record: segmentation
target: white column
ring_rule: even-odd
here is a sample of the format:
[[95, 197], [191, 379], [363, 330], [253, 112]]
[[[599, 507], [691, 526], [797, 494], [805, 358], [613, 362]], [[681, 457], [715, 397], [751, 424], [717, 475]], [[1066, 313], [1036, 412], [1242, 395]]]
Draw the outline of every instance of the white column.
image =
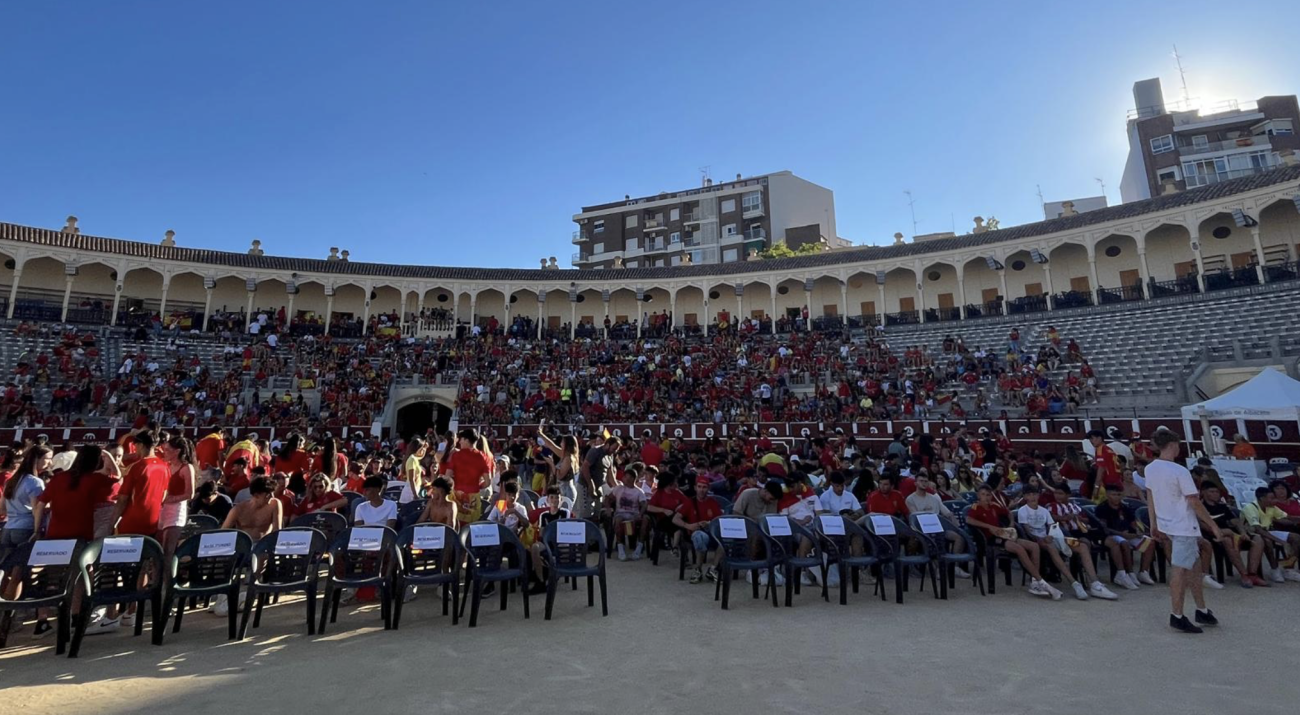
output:
[[811, 297], [812, 291], [808, 289], [808, 285], [805, 279], [804, 287], [805, 289], [805, 308], [808, 317], [805, 326], [805, 330], [811, 332], [812, 321], [814, 316], [811, 310]]
[[1001, 306], [1003, 315], [1009, 315], [1009, 299], [1006, 276], [1006, 269], [1005, 266], [998, 271], [1000, 282], [1000, 288], [1002, 301]]
[[1049, 311], [1054, 309], [1054, 290], [1051, 272], [1050, 263], [1043, 263], [1042, 266], [1044, 271], [1046, 287], [1046, 306]]
[[1196, 276], [1199, 292], [1203, 294], [1206, 290], [1205, 282], [1203, 257], [1199, 237], [1198, 229], [1192, 227], [1189, 231], [1190, 240], [1193, 251], [1196, 264]]
[[[364, 293], [363, 316], [363, 335], [369, 334], [369, 325], [368, 320], [370, 315], [371, 303], [371, 295], [374, 290], [373, 284], [366, 284], [363, 288]], [[458, 290], [455, 294], [456, 303], [458, 304]]]
[[326, 310], [324, 318], [324, 328], [326, 335], [328, 333], [332, 319], [332, 315], [335, 296], [333, 287], [332, 287], [327, 295], [327, 301]]
[[294, 316], [294, 308], [297, 291], [295, 287], [295, 292], [288, 293], [288, 303], [286, 309], [286, 322], [284, 328], [286, 331], [290, 330]]
[[[608, 297], [602, 291], [602, 299], [604, 311], [604, 318], [607, 319], [609, 318], [609, 305], [612, 294]], [[608, 338], [608, 334], [604, 337]], [[602, 332], [603, 330], [603, 324], [602, 326]]]
[[670, 292], [670, 318], [669, 325], [670, 331], [675, 330], [677, 315], [677, 311], [676, 307], [677, 303], [677, 289], [673, 288]]
[[1265, 258], [1261, 240], [1260, 225], [1250, 227], [1250, 231], [1255, 249], [1257, 264], [1256, 268], [1259, 284], [1265, 284]]
[[841, 281], [841, 302], [840, 306], [841, 314], [841, 320], [847, 329], [848, 305], [847, 290], [848, 288], [847, 279]]
[[416, 331], [423, 329], [422, 319], [418, 316], [423, 315], [425, 298], [425, 289], [421, 287], [418, 294], [417, 301], [417, 306], [416, 310], [417, 314], [416, 321]]
[[[12, 319], [14, 312], [16, 299], [23, 270], [24, 260], [15, 259], [15, 267], [13, 273], [13, 282], [11, 286], [7, 311], [7, 319]], [[116, 308], [116, 298], [114, 304]]]
[[512, 286], [506, 286], [504, 293], [504, 311], [505, 315], [502, 328], [508, 333], [512, 320], [512, 305], [511, 300], [514, 292]]
[[1150, 286], [1150, 276], [1147, 256], [1144, 244], [1138, 246], [1139, 250], [1140, 265], [1142, 285], [1142, 295], [1147, 300], [1151, 299]]
[[66, 323], [72, 287], [75, 276], [73, 275], [65, 275], [65, 290], [62, 301], [61, 322]]
[[876, 309], [876, 318], [878, 323], [882, 325], [884, 324], [884, 315], [886, 312], [886, 298], [885, 283], [878, 283], [879, 293], [879, 302]]
[[707, 292], [703, 292], [703, 320], [701, 321], [702, 333], [706, 338], [708, 335], [710, 319], [710, 299]]
[[1089, 263], [1091, 280], [1091, 289], [1093, 301], [1093, 305], [1100, 305], [1099, 290], [1100, 289], [1098, 275], [1095, 251], [1095, 245], [1089, 245], [1087, 248], [1087, 254]]
[[253, 320], [252, 312], [253, 308], [255, 294], [256, 290], [247, 291], [248, 295], [245, 330], [250, 326]]
[[[114, 297], [112, 306], [109, 326], [115, 326], [119, 308], [121, 296], [124, 288], [124, 284], [121, 277], [119, 277], [114, 286]], [[15, 278], [15, 290], [17, 286], [17, 272]], [[119, 268], [119, 276], [124, 272]]]
[[923, 286], [923, 282], [924, 278], [922, 273], [919, 269], [914, 272], [916, 280], [916, 299], [918, 316], [918, 320], [921, 324], [925, 322], [925, 310]]
[[966, 294], [964, 282], [964, 263], [957, 265], [958, 297], [959, 317], [963, 320], [967, 318], [966, 307]]
[[205, 288], [205, 305], [201, 331], [207, 332], [211, 310], [211, 305], [213, 292], [213, 288]]
[[408, 292], [406, 289], [402, 289], [402, 298], [400, 306], [399, 325], [403, 330], [404, 334], [404, 329], [407, 323], [407, 314]]
[[471, 293], [470, 298], [470, 325], [472, 326], [477, 324], [477, 293]]
[[542, 327], [544, 320], [545, 298], [546, 294], [545, 291], [539, 290], [537, 294], [538, 302], [537, 338], [540, 340], [542, 336]]
[[739, 321], [743, 319], [743, 288], [742, 286], [736, 296], [737, 302], [737, 311], [735, 316], [733, 317], [732, 324], [738, 327]]
[[571, 339], [576, 338], [576, 306], [577, 304], [573, 297], [570, 298], [571, 312], [570, 328], [571, 332]]
[[776, 334], [777, 305], [777, 298], [778, 294], [777, 290], [778, 286], [775, 284], [769, 284], [771, 299], [770, 330], [771, 334]]
[[165, 325], [166, 315], [166, 311], [168, 296], [170, 285], [170, 276], [164, 276], [162, 286], [160, 302], [159, 315], [161, 320]]

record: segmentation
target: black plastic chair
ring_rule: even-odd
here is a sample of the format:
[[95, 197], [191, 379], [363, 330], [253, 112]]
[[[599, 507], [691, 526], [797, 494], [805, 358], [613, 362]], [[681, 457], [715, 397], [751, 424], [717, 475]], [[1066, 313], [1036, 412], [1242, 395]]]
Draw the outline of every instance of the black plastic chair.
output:
[[[526, 619], [530, 618], [528, 584], [531, 573], [531, 557], [514, 533], [503, 525], [487, 521], [481, 521], [465, 526], [460, 535], [463, 548], [467, 554], [468, 578], [466, 582], [467, 596], [471, 609], [469, 627], [476, 627], [484, 585], [488, 583], [500, 583], [501, 610], [505, 610], [508, 603], [509, 582], [520, 581]], [[497, 539], [474, 537], [475, 527], [489, 527], [496, 528]], [[501, 562], [509, 557], [512, 562], [509, 566], [503, 566]], [[466, 604], [462, 601], [462, 611]]]
[[354, 516], [356, 504], [361, 501], [365, 501], [365, 495], [354, 491], [342, 491], [341, 495], [347, 499], [348, 503], [346, 516], [348, 521], [351, 522]]
[[427, 499], [417, 499], [406, 504], [399, 505], [396, 531], [400, 531], [411, 525], [415, 524], [423, 512], [427, 504]]
[[[924, 592], [925, 574], [930, 577], [934, 598], [940, 597], [935, 570], [934, 555], [930, 548], [930, 544], [919, 531], [914, 530], [906, 523], [897, 517], [881, 514], [867, 514], [861, 521], [862, 525], [875, 536], [890, 547], [890, 557], [884, 561], [894, 564], [894, 573], [896, 602], [901, 605], [904, 601], [903, 593], [909, 588], [911, 569], [915, 567], [923, 570], [920, 589]], [[913, 540], [923, 546], [920, 554], [908, 554], [903, 539]], [[887, 531], [872, 520], [873, 516], [877, 517], [886, 516], [892, 526], [892, 533], [881, 533]]]
[[[588, 607], [594, 607], [594, 581], [598, 578], [601, 598], [602, 616], [608, 616], [605, 540], [604, 534], [598, 525], [590, 521], [577, 519], [561, 519], [548, 524], [541, 540], [545, 548], [543, 555], [548, 567], [545, 620], [551, 620], [553, 606], [560, 578], [573, 578], [575, 587], [578, 578], [587, 577]], [[582, 525], [584, 532], [580, 541], [566, 541], [560, 539], [560, 525]], [[594, 564], [589, 562], [592, 547], [597, 547]]]
[[[150, 606], [152, 619], [152, 643], [160, 646], [166, 614], [162, 607], [164, 580], [163, 550], [158, 542], [147, 536], [123, 535], [98, 539], [89, 545], [84, 554], [89, 571], [90, 589], [88, 595], [82, 599], [80, 616], [77, 620], [69, 648], [69, 658], [77, 657], [93, 611], [100, 606], [136, 603], [135, 636], [143, 633], [146, 603]], [[129, 548], [126, 539], [139, 541], [139, 556], [119, 562], [113, 555], [117, 548]], [[148, 564], [152, 564], [150, 584], [142, 588], [138, 583]]]
[[[164, 628], [158, 638], [160, 644], [166, 631], [165, 622], [178, 600], [181, 605], [176, 608], [172, 633], [178, 633], [181, 628], [185, 599], [226, 595], [228, 607], [228, 638], [233, 641], [238, 635], [238, 594], [246, 578], [249, 560], [253, 545], [251, 537], [238, 529], [204, 531], [181, 542], [168, 565], [168, 576], [163, 605]], [[229, 548], [215, 548], [215, 540], [226, 541], [233, 534], [234, 539]]]
[[[822, 557], [819, 540], [805, 527], [793, 522], [787, 515], [766, 515], [759, 525], [765, 533], [779, 543], [787, 557], [782, 562], [785, 584], [785, 607], [792, 607], [794, 594], [801, 591], [801, 577], [804, 570], [815, 570], [821, 578], [825, 579], [826, 571]], [[807, 556], [797, 556], [801, 540], [807, 540], [813, 548]]]
[[[967, 533], [972, 539], [972, 550], [983, 563], [983, 569], [987, 578], [988, 594], [996, 594], [998, 568], [1000, 565], [1005, 576], [1005, 583], [1009, 588], [1012, 584], [1012, 564], [1018, 562], [1017, 557], [1004, 549], [994, 545], [983, 529], [967, 525]], [[963, 521], [970, 509], [973, 505], [969, 505], [963, 513]]]
[[349, 526], [348, 517], [335, 512], [323, 511], [318, 511], [298, 516], [291, 520], [286, 528], [312, 528], [322, 533], [326, 537], [328, 547], [333, 547], [339, 537]]
[[[324, 634], [328, 617], [330, 623], [336, 622], [343, 589], [351, 588], [374, 587], [378, 589], [384, 629], [391, 630], [392, 623], [393, 576], [396, 570], [397, 560], [396, 544], [397, 533], [385, 526], [353, 526], [344, 531], [337, 542], [330, 549], [332, 567], [325, 583], [324, 602], [317, 633]], [[361, 537], [377, 537], [377, 549], [363, 548], [361, 541], [367, 546], [376, 542]]]
[[[733, 515], [715, 519], [709, 524], [708, 532], [712, 542], [718, 545], [719, 556], [718, 579], [715, 588], [715, 601], [720, 600], [722, 609], [728, 610], [731, 583], [736, 572], [750, 571], [754, 599], [759, 597], [759, 575], [762, 570], [768, 573], [767, 593], [771, 598], [773, 607], [779, 607], [775, 581], [776, 570], [786, 556], [779, 542], [767, 535], [756, 521], [746, 517]], [[745, 536], [723, 536], [723, 530], [738, 523], [744, 525]], [[755, 547], [762, 546], [764, 555], [760, 557], [754, 556]]]
[[[888, 546], [864, 529], [854, 521], [841, 515], [823, 514], [815, 519], [815, 533], [821, 541], [823, 550], [826, 555], [827, 576], [830, 566], [838, 570], [841, 605], [847, 605], [847, 594], [850, 583], [855, 594], [859, 591], [861, 570], [865, 569], [878, 575], [880, 565], [888, 553]], [[879, 593], [882, 600], [886, 598], [882, 578], [877, 578], [875, 591]], [[855, 538], [861, 542], [863, 554], [854, 556], [852, 546]], [[828, 579], [823, 578], [823, 598], [829, 601], [828, 590]]]
[[182, 527], [179, 538], [177, 543], [181, 543], [194, 535], [216, 530], [221, 528], [221, 524], [215, 517], [205, 514], [192, 514], [188, 516], [186, 524]]
[[382, 493], [383, 498], [398, 502], [405, 488], [404, 485], [394, 485], [392, 486], [385, 487]]
[[[909, 527], [918, 535], [939, 571], [939, 599], [947, 600], [949, 589], [955, 587], [955, 571], [958, 564], [965, 564], [970, 568], [973, 582], [980, 587], [981, 595], [985, 595], [979, 560], [974, 553], [974, 542], [967, 532], [952, 520], [942, 516], [936, 516], [943, 531], [935, 533], [926, 533], [916, 513], [909, 517]], [[968, 549], [963, 553], [950, 552], [947, 535], [950, 531], [964, 536]]]
[[[448, 525], [427, 523], [408, 526], [398, 535], [396, 546], [400, 559], [394, 575], [394, 601], [392, 629], [396, 630], [400, 626], [405, 590], [409, 586], [443, 586], [442, 604], [444, 617], [448, 614], [448, 599], [451, 598], [451, 613], [453, 625], [457, 625], [459, 620], [461, 567], [464, 560], [463, 547], [457, 533]], [[428, 548], [431, 543], [436, 543], [435, 531], [441, 533], [441, 546], [437, 548]]]
[[[5, 648], [16, 610], [38, 608], [57, 608], [56, 655], [62, 655], [66, 652], [72, 629], [70, 609], [74, 591], [80, 588], [83, 594], [90, 590], [90, 582], [87, 566], [93, 559], [93, 553], [89, 553], [86, 542], [67, 540], [50, 540], [57, 542], [72, 541], [58, 545], [65, 548], [70, 547], [70, 556], [66, 564], [30, 565], [31, 553], [38, 542], [29, 542], [16, 547], [0, 565], [0, 593], [4, 592], [13, 579], [22, 585], [20, 595], [14, 599], [0, 598], [0, 648]], [[82, 602], [83, 613], [90, 612]]]
[[[306, 619], [308, 634], [315, 635], [316, 629], [315, 619], [321, 566], [330, 564], [329, 543], [325, 534], [310, 527], [291, 527], [266, 535], [254, 545], [250, 558], [250, 575], [239, 633], [240, 641], [245, 638], [256, 601], [256, 615], [253, 619], [253, 628], [259, 627], [263, 609], [272, 594], [303, 592], [306, 597]], [[281, 534], [306, 533], [308, 537], [305, 553], [289, 553], [280, 547]]]

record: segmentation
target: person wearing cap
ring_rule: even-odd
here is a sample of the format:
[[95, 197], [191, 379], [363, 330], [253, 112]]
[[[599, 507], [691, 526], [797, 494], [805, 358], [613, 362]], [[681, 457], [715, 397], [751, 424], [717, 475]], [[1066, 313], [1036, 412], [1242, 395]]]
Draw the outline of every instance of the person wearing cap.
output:
[[716, 572], [710, 558], [710, 541], [707, 531], [708, 524], [722, 514], [721, 505], [708, 493], [712, 483], [708, 477], [700, 476], [695, 479], [693, 497], [687, 500], [673, 516], [673, 524], [688, 534], [696, 557], [696, 566], [690, 578], [690, 583], [695, 584], [707, 579], [716, 579]]

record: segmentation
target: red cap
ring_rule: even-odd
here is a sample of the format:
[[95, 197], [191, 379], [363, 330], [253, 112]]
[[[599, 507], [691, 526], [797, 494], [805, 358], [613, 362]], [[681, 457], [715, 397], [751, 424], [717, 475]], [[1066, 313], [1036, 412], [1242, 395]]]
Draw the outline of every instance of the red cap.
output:
[[703, 484], [706, 486], [712, 486], [712, 480], [706, 476], [702, 475], [696, 478], [696, 484]]

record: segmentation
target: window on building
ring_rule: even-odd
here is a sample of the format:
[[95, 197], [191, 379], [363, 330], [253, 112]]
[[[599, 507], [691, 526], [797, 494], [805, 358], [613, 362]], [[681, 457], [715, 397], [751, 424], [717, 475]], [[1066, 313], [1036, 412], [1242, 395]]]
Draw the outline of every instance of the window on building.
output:
[[1180, 174], [1179, 167], [1175, 166], [1159, 170], [1157, 175], [1157, 179], [1159, 183], [1169, 180], [1177, 181], [1180, 180]]
[[671, 266], [677, 266], [681, 264], [681, 255], [675, 255], [671, 257]]
[[638, 218], [636, 214], [631, 214], [625, 217], [625, 228], [633, 228], [637, 227], [638, 223]]
[[691, 251], [692, 262], [695, 264], [701, 264], [703, 256], [703, 252], [699, 250]]
[[735, 236], [737, 233], [737, 228], [736, 224], [728, 224], [723, 227], [723, 236]]
[[625, 262], [625, 268], [635, 268], [639, 267], [639, 261], [635, 260], [632, 260]]
[[723, 249], [722, 259], [724, 263], [737, 261], [739, 257], [738, 249], [734, 248]]
[[627, 240], [626, 249], [630, 251], [634, 251], [639, 249], [639, 237], [632, 237]]
[[593, 244], [592, 249], [593, 254], [599, 254], [605, 252], [605, 243], [599, 243]]
[[1277, 135], [1293, 135], [1293, 123], [1291, 119], [1274, 119], [1270, 121], [1271, 126], [1267, 132], [1270, 136]]
[[734, 198], [722, 200], [720, 211], [723, 213], [727, 213], [734, 212], [736, 207], [735, 200]]
[[654, 264], [657, 267], [664, 267], [668, 264], [666, 259], [657, 259]]
[[742, 200], [742, 207], [744, 212], [748, 212], [752, 211], [761, 210], [762, 206], [762, 197], [761, 192], [755, 191], [743, 195]]
[[672, 208], [670, 211], [670, 221], [678, 221], [680, 218], [680, 208]]
[[605, 221], [602, 219], [594, 222], [593, 233], [602, 233], [605, 229]]
[[1191, 137], [1191, 144], [1194, 149], [1200, 150], [1204, 150], [1208, 148], [1209, 144], [1208, 135], [1195, 135]]
[[1151, 152], [1154, 154], [1159, 154], [1173, 151], [1175, 147], [1172, 135], [1164, 135], [1164, 136], [1152, 138], [1150, 141]]
[[679, 243], [681, 240], [681, 232], [672, 232], [670, 235], [670, 243]]

